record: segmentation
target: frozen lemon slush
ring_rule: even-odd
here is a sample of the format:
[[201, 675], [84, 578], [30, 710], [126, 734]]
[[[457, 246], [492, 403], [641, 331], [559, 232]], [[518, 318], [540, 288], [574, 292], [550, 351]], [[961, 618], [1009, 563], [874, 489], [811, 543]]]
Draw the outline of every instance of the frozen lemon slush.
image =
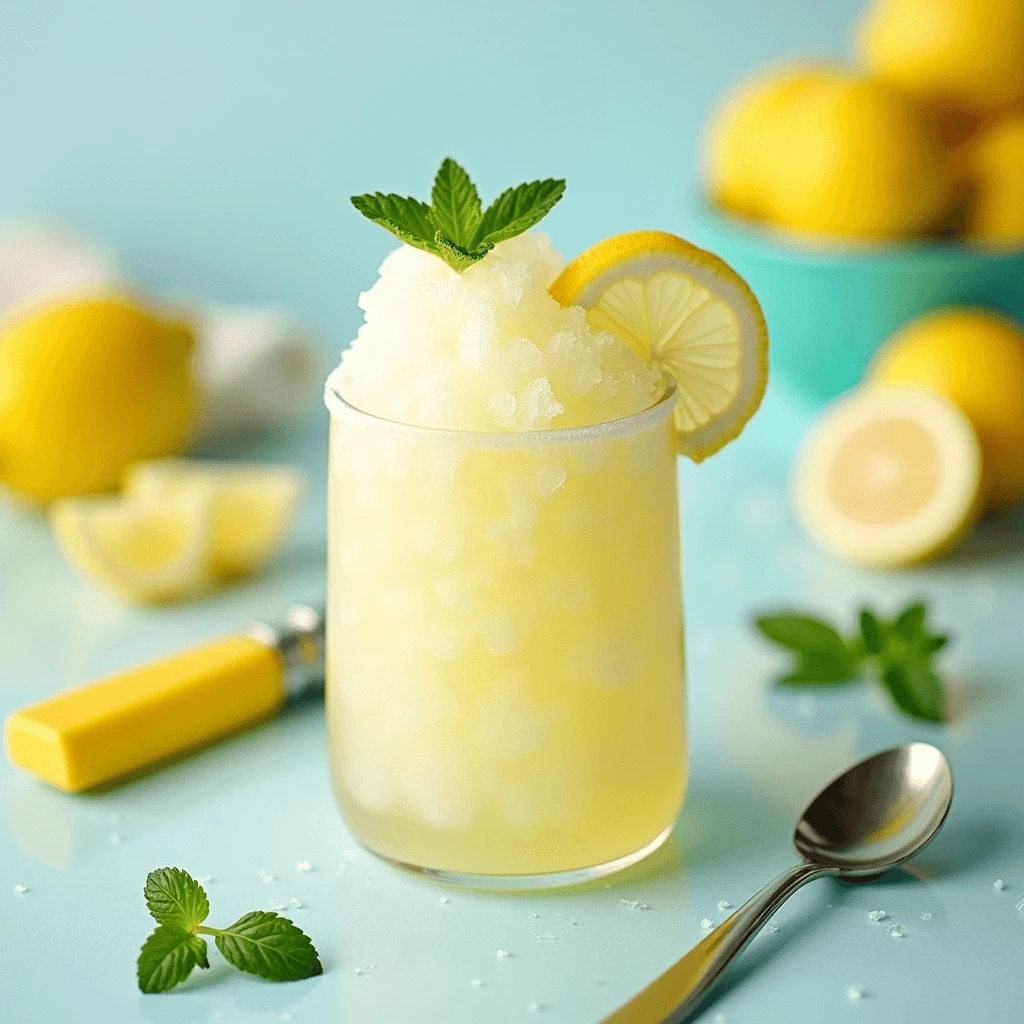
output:
[[451, 876], [599, 874], [642, 856], [667, 835], [687, 787], [673, 385], [617, 337], [592, 328], [582, 307], [559, 305], [547, 291], [564, 264], [544, 233], [512, 237], [460, 274], [429, 252], [403, 245], [384, 261], [378, 282], [360, 298], [366, 321], [328, 383], [331, 431], [327, 696], [332, 772], [338, 800], [356, 837], [373, 851], [403, 864]]

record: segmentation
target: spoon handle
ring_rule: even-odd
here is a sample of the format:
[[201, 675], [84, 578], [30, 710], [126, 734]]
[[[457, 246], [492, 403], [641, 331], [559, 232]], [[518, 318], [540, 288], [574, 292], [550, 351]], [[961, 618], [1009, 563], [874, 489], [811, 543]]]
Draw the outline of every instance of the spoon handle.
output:
[[828, 869], [805, 862], [783, 873], [763, 888], [650, 985], [605, 1019], [601, 1024], [682, 1024], [715, 983], [726, 966], [754, 936], [789, 896], [810, 880], [834, 873]]

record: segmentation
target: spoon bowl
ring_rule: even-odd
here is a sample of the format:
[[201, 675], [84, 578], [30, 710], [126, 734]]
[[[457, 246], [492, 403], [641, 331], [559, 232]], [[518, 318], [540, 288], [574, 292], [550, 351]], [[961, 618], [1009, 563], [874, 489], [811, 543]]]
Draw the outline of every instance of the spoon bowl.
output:
[[953, 774], [943, 753], [928, 743], [914, 743], [877, 753], [852, 767], [831, 783], [808, 805], [794, 831], [793, 842], [796, 852], [806, 861], [831, 868], [845, 876], [876, 875], [914, 856], [934, 836], [947, 816], [953, 793]]

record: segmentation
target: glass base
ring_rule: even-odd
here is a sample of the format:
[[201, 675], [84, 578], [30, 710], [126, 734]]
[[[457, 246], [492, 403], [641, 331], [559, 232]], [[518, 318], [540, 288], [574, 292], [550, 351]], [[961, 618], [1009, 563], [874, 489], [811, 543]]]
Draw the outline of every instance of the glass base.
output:
[[493, 892], [507, 892], [537, 890], [567, 887], [597, 880], [625, 869], [639, 862], [657, 850], [671, 834], [673, 826], [671, 825], [649, 843], [637, 851], [598, 865], [558, 872], [531, 874], [513, 874], [493, 875], [447, 871], [408, 864], [370, 850], [375, 856], [401, 869], [438, 881], [465, 888]]

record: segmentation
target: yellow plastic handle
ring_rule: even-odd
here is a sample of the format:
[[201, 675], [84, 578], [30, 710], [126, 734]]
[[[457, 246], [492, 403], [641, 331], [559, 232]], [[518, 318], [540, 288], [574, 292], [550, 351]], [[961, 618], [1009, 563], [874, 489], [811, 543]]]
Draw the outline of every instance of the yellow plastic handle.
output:
[[11, 763], [70, 793], [89, 789], [238, 729], [274, 712], [286, 697], [283, 662], [276, 650], [244, 634], [221, 638], [158, 661], [145, 664], [12, 713], [7, 719], [5, 742]]

